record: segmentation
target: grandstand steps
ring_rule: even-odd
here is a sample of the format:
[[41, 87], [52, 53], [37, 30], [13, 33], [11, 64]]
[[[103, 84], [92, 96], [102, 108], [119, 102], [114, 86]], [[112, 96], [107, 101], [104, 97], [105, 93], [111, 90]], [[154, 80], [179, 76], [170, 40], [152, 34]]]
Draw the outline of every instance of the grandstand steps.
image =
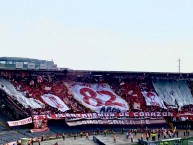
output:
[[0, 110], [0, 133], [1, 131], [10, 130], [10, 128], [7, 123], [7, 121], [11, 120], [12, 119], [8, 119], [10, 118], [1, 111], [3, 110]]
[[7, 141], [0, 140], [0, 145], [4, 145], [6, 142]]
[[[97, 139], [104, 143], [106, 144], [104, 145], [113, 145], [111, 144], [116, 145], [128, 145], [129, 142], [131, 145], [131, 141], [129, 138], [128, 141], [125, 137], [125, 136], [117, 134], [116, 142], [114, 143], [113, 137], [112, 133], [111, 135], [107, 135], [107, 136], [102, 135], [96, 136]], [[139, 140], [136, 138], [134, 138], [133, 141], [136, 142]]]
[[5, 123], [1, 121], [0, 124], [0, 131], [3, 130], [8, 130], [9, 128]]
[[0, 134], [0, 141], [9, 142], [18, 140], [22, 138], [26, 138], [26, 136], [17, 132], [18, 131], [1, 131]]
[[[86, 140], [84, 136], [83, 138], [77, 137], [74, 141], [74, 138], [73, 137], [67, 138], [66, 138], [64, 142], [62, 139], [50, 140], [41, 142], [41, 145], [54, 145], [54, 143], [58, 142], [59, 145], [99, 145], [93, 141], [93, 137], [91, 136], [90, 135], [89, 140], [87, 138]], [[37, 141], [36, 143], [35, 141], [34, 145], [38, 145]]]
[[35, 133], [31, 133], [29, 129], [18, 129], [17, 131], [21, 134], [22, 134], [29, 138], [37, 137], [41, 137], [44, 133], [45, 136], [49, 136], [57, 134], [51, 131], [45, 132], [41, 132], [37, 133], [39, 132]]

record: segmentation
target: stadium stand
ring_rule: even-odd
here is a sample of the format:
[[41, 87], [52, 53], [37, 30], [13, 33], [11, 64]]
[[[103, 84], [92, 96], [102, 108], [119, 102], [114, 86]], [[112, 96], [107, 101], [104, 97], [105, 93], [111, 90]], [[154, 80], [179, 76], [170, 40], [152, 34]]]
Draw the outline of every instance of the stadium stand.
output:
[[[192, 95], [193, 89], [191, 79], [191, 75], [184, 74], [184, 79], [178, 77], [178, 74], [173, 74], [147, 73], [145, 76], [144, 73], [126, 72], [103, 72], [81, 71], [53, 71], [15, 70], [0, 70], [0, 103], [1, 107], [0, 116], [0, 144], [6, 142], [14, 141], [26, 137], [37, 137], [42, 136], [42, 132], [31, 133], [30, 130], [36, 125], [26, 125], [22, 127], [8, 127], [7, 122], [8, 121], [21, 119], [35, 115], [46, 115], [50, 116], [53, 114], [66, 114], [70, 113], [79, 114], [99, 112], [101, 111], [97, 109], [97, 105], [100, 105], [100, 100], [92, 96], [96, 94], [101, 97], [108, 96], [106, 100], [111, 100], [106, 102], [103, 106], [106, 107], [110, 104], [121, 107], [120, 112], [113, 111], [113, 109], [108, 112], [102, 112], [105, 113], [136, 112], [162, 112], [167, 111], [181, 113], [192, 113], [193, 98]], [[128, 130], [130, 129], [143, 128], [168, 128], [168, 124], [172, 122], [176, 126], [179, 128], [187, 128], [192, 128], [191, 123], [193, 119], [192, 115], [179, 116], [171, 117], [165, 116], [164, 118], [168, 122], [164, 124], [153, 124], [141, 126], [127, 125], [128, 126], [118, 125], [92, 125], [72, 126], [68, 126], [65, 119], [59, 120], [48, 120], [49, 131], [43, 133], [47, 136], [65, 133], [72, 137], [74, 133], [87, 132], [95, 134], [98, 132], [96, 131], [102, 132], [107, 129], [111, 131], [117, 132], [124, 128]], [[47, 103], [42, 96], [46, 94], [51, 94], [57, 97], [66, 105], [68, 109], [62, 110]], [[76, 88], [86, 87], [88, 92], [82, 92], [88, 99], [81, 99], [76, 96]], [[117, 102], [113, 102], [115, 96], [120, 100]], [[133, 118], [144, 119], [144, 116], [138, 116]], [[181, 126], [180, 121], [187, 121]], [[108, 90], [108, 93], [103, 90], [99, 90], [102, 88]], [[74, 119], [76, 118], [70, 117], [66, 119]], [[86, 96], [89, 92], [91, 96]], [[85, 106], [85, 102], [90, 103]], [[8, 134], [13, 134], [13, 136], [9, 136]], [[112, 100], [108, 99], [109, 95]], [[58, 102], [54, 102], [56, 106]], [[129, 119], [128, 115], [125, 119]], [[164, 117], [158, 117], [156, 118], [163, 118]]]
[[[68, 112], [79, 113], [85, 113], [91, 111], [85, 107], [77, 101], [69, 91], [64, 84], [65, 81], [70, 81], [63, 78], [44, 74], [42, 75], [35, 75], [28, 72], [22, 73], [21, 75], [15, 74], [12, 72], [3, 72], [1, 75], [7, 80], [11, 82], [14, 86], [17, 91], [22, 93], [26, 98], [32, 98], [40, 101], [38, 102], [45, 102], [41, 99], [41, 95], [50, 93], [60, 97], [63, 102], [70, 108]], [[103, 82], [98, 79], [96, 83], [106, 83], [110, 84], [115, 93], [122, 97], [128, 103], [132, 110], [161, 109], [155, 106], [153, 108], [146, 105], [145, 99], [141, 91], [146, 90], [151, 90], [159, 93], [159, 98], [162, 96], [161, 92], [164, 92], [163, 90], [160, 92], [159, 90], [155, 91], [156, 86], [155, 81], [142, 79], [132, 78], [126, 78], [116, 82], [112, 82], [108, 80], [103, 80]], [[182, 84], [178, 87], [184, 87], [183, 90], [186, 89], [186, 91], [180, 92], [177, 90], [179, 94], [174, 99], [171, 96], [170, 98], [173, 99], [172, 106], [176, 104], [176, 101], [179, 102], [180, 107], [188, 106], [192, 104], [192, 97], [191, 92], [188, 92], [187, 84]], [[59, 114], [59, 110], [49, 106], [45, 103], [44, 103], [45, 107], [46, 105], [45, 110], [49, 110], [56, 113], [57, 111]], [[176, 100], [182, 96], [187, 96], [187, 92], [189, 97], [190, 98], [180, 100]], [[167, 99], [165, 101], [163, 96], [162, 98], [166, 103], [171, 104], [171, 100], [169, 103]], [[168, 90], [168, 93], [172, 93], [173, 90]], [[96, 82], [91, 82], [94, 80], [89, 80], [91, 84]], [[158, 79], [157, 84], [161, 81]], [[44, 112], [42, 108], [41, 113]], [[32, 112], [35, 113], [36, 109]], [[180, 104], [181, 102], [184, 104]], [[22, 108], [23, 110], [26, 108]]]

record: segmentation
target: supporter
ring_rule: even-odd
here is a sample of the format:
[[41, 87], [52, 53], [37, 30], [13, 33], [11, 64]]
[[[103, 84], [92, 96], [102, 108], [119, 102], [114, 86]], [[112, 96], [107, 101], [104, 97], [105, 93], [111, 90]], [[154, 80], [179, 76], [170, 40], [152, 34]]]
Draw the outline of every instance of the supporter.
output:
[[77, 136], [75, 132], [74, 136], [74, 140], [76, 140], [76, 136]]
[[155, 141], [156, 137], [156, 133], [154, 131], [151, 133], [152, 141]]
[[114, 133], [113, 136], [113, 142], [116, 143], [116, 133]]
[[65, 139], [65, 134], [63, 132], [62, 136], [64, 142]]
[[160, 140], [161, 136], [160, 132], [158, 132], [158, 140]]
[[167, 134], [165, 130], [163, 133], [164, 137], [165, 140], [166, 138], [166, 136]]
[[31, 141], [31, 145], [33, 145], [33, 141], [34, 141], [32, 137]]
[[26, 144], [31, 145], [31, 140], [28, 140], [28, 143]]
[[150, 136], [148, 132], [146, 132], [146, 140], [149, 141], [149, 136]]
[[97, 136], [99, 134], [99, 130], [98, 127], [96, 133], [97, 131]]
[[187, 136], [191, 135], [190, 134], [190, 132], [188, 128], [187, 130]]
[[16, 143], [18, 144], [16, 145], [21, 145], [21, 143], [18, 139]]
[[124, 128], [122, 128], [121, 131], [122, 134], [124, 134]]
[[175, 133], [178, 139], [179, 133], [179, 131], [177, 130], [176, 129]]
[[130, 136], [129, 132], [126, 132], [126, 138], [128, 141], [129, 138], [129, 134]]
[[83, 132], [80, 132], [80, 136], [82, 139], [83, 136]]
[[141, 140], [143, 140], [144, 136], [143, 137], [143, 132], [141, 135]]
[[137, 134], [137, 130], [135, 128], [134, 131], [135, 137]]
[[133, 144], [133, 139], [134, 137], [132, 133], [130, 133], [131, 144], [132, 142]]
[[44, 133], [41, 137], [41, 141], [44, 141], [45, 136]]
[[41, 140], [42, 139], [38, 138], [38, 145], [41, 145]]
[[86, 132], [85, 135], [86, 139], [90, 139], [88, 137], [88, 132]]
[[108, 135], [107, 134], [107, 130], [105, 128], [104, 132], [104, 136]]

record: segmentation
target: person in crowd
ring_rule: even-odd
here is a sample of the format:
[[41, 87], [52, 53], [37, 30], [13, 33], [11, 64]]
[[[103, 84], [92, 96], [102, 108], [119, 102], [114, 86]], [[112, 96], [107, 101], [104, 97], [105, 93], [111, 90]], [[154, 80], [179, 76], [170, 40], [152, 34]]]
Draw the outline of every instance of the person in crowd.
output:
[[63, 142], [65, 140], [65, 136], [63, 132], [62, 136]]
[[31, 145], [33, 145], [33, 137], [31, 140]]
[[82, 139], [83, 136], [83, 132], [80, 132], [80, 136]]
[[74, 136], [74, 140], [76, 140], [76, 136], [77, 136], [75, 132]]
[[99, 130], [98, 127], [96, 133], [97, 131], [97, 136], [99, 134]]
[[17, 145], [21, 145], [21, 141], [17, 140]]
[[121, 133], [124, 134], [124, 128], [122, 128]]
[[38, 145], [41, 145], [41, 140], [42, 139], [38, 138]]
[[131, 144], [132, 142], [133, 144], [133, 139], [134, 137], [132, 133], [130, 133]]
[[177, 139], [179, 135], [179, 131], [177, 129], [176, 133]]
[[187, 136], [191, 135], [190, 134], [190, 130], [187, 131]]
[[174, 137], [174, 133], [172, 132], [170, 132], [171, 139], [172, 138]]
[[129, 137], [129, 132], [127, 130], [126, 134], [126, 138], [128, 141]]
[[143, 132], [141, 135], [141, 140], [143, 140], [144, 136], [143, 137]]
[[27, 144], [30, 145], [31, 145], [31, 140], [28, 140]]
[[137, 130], [135, 128], [134, 131], [135, 137], [137, 134]]
[[149, 141], [149, 133], [147, 131], [146, 136], [146, 140]]
[[105, 137], [107, 134], [107, 130], [105, 128], [104, 133]]
[[156, 137], [156, 134], [154, 130], [151, 134], [152, 141], [155, 141]]
[[113, 139], [114, 141], [112, 142], [116, 143], [116, 133], [113, 134]]
[[165, 129], [163, 133], [164, 139], [166, 139], [167, 132], [166, 134], [166, 132]]
[[159, 131], [158, 134], [158, 140], [160, 140], [161, 135]]
[[86, 132], [85, 135], [86, 139], [90, 139], [88, 137], [88, 132]]
[[188, 136], [188, 130], [187, 128], [185, 132], [186, 136]]
[[45, 135], [43, 134], [41, 137], [41, 140], [43, 143]]
[[171, 133], [169, 129], [167, 132], [169, 138], [171, 138]]

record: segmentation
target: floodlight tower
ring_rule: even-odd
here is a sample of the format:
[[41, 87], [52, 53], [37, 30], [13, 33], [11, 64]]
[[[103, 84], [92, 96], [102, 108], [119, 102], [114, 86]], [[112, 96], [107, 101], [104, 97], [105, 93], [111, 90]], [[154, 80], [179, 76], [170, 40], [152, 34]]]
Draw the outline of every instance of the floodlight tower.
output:
[[181, 59], [179, 57], [178, 62], [178, 68], [180, 74], [181, 71]]

